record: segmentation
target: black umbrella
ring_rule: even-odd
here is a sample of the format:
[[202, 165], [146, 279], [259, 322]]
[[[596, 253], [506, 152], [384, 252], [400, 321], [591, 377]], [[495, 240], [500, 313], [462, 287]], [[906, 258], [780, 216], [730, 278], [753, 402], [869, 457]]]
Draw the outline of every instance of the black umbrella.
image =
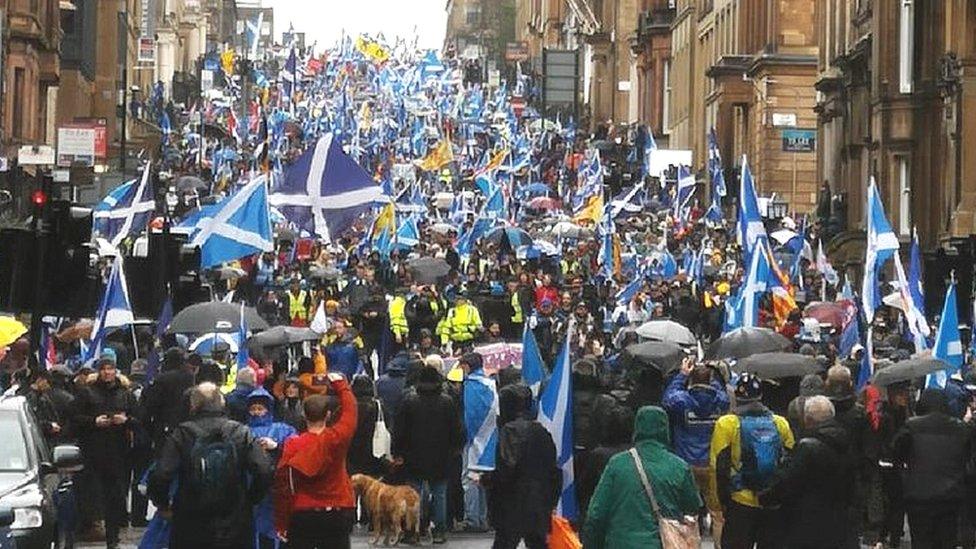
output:
[[409, 261], [407, 266], [416, 282], [423, 284], [435, 284], [439, 278], [448, 274], [451, 269], [450, 265], [442, 258], [424, 257]]
[[210, 188], [210, 186], [200, 178], [195, 176], [183, 176], [176, 179], [175, 186], [178, 191], [183, 191], [187, 192], [195, 190], [200, 191], [206, 190]]
[[223, 139], [228, 137], [227, 130], [219, 125], [214, 124], [210, 123], [205, 123], [203, 126], [203, 133], [204, 137], [218, 139]]
[[680, 367], [683, 359], [686, 355], [683, 349], [675, 343], [656, 341], [633, 344], [624, 349], [622, 357], [623, 363], [627, 368], [649, 366], [654, 368], [665, 375]]
[[739, 373], [751, 373], [765, 379], [776, 379], [818, 373], [822, 371], [821, 367], [815, 357], [793, 353], [777, 352], [759, 353], [744, 358], [736, 363], [734, 370]]
[[758, 327], [743, 327], [731, 331], [725, 334], [717, 340], [711, 343], [707, 352], [707, 357], [713, 359], [741, 359], [754, 354], [783, 351], [792, 346], [788, 339], [772, 330]]
[[884, 387], [900, 382], [909, 381], [949, 368], [949, 365], [941, 360], [927, 356], [900, 361], [877, 370], [871, 380], [872, 385]]
[[[187, 333], [234, 332], [240, 329], [241, 309], [241, 304], [220, 302], [206, 302], [192, 305], [179, 312], [173, 319], [167, 329], [167, 333]], [[268, 329], [268, 323], [260, 317], [254, 308], [244, 307], [244, 316], [248, 329], [255, 331]]]
[[276, 326], [252, 336], [248, 341], [250, 346], [259, 347], [266, 347], [299, 343], [306, 341], [316, 341], [321, 339], [321, 335], [308, 328], [304, 328], [287, 326]]

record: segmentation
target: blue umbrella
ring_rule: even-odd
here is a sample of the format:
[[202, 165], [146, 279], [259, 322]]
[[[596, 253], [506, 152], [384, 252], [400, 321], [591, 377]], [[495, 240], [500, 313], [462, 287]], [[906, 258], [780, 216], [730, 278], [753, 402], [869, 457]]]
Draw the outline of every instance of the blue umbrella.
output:
[[529, 197], [548, 195], [552, 190], [549, 186], [540, 182], [529, 184], [519, 189], [522, 196]]
[[523, 246], [531, 246], [534, 242], [531, 236], [523, 229], [512, 227], [498, 227], [489, 232], [485, 237], [488, 241], [500, 245], [505, 238], [513, 250]]

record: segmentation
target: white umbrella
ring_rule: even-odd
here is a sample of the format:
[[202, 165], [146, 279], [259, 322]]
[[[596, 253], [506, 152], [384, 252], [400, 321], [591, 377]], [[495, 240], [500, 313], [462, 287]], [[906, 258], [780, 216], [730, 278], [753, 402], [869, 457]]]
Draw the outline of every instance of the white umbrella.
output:
[[643, 324], [636, 329], [636, 332], [639, 337], [649, 340], [668, 342], [687, 347], [696, 345], [698, 343], [696, 338], [690, 329], [676, 322], [669, 320], [652, 320]]

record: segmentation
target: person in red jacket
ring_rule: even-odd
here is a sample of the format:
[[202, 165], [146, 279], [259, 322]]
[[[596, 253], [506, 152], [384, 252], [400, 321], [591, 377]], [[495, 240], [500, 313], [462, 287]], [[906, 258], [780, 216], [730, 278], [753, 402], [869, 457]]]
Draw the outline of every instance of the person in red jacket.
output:
[[308, 426], [307, 431], [286, 441], [276, 472], [273, 491], [274, 503], [275, 527], [281, 540], [296, 548], [348, 549], [355, 516], [355, 499], [346, 466], [346, 457], [357, 423], [357, 403], [347, 380], [339, 373], [328, 374], [330, 389], [329, 395], [312, 395], [304, 400], [303, 405]]

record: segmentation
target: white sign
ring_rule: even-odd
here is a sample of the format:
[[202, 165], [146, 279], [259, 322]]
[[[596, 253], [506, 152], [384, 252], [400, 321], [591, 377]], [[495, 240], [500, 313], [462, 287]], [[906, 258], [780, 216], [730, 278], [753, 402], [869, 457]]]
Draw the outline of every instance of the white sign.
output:
[[63, 127], [58, 129], [58, 143], [57, 166], [62, 167], [69, 167], [73, 165], [94, 166], [96, 130], [89, 128], [69, 128]]
[[772, 116], [773, 126], [778, 127], [797, 127], [797, 117], [795, 113], [773, 113]]
[[53, 165], [55, 162], [55, 152], [53, 147], [47, 146], [38, 146], [27, 145], [19, 147], [18, 156], [18, 164], [23, 165]]
[[496, 88], [500, 86], [500, 70], [490, 70], [488, 73], [488, 86]]
[[64, 169], [53, 170], [53, 181], [56, 183], [68, 183], [70, 180], [70, 170]]
[[155, 63], [156, 46], [154, 37], [150, 36], [143, 36], [139, 38], [138, 45], [138, 62], [143, 63]]
[[214, 85], [214, 71], [206, 69], [201, 69], [201, 92], [206, 93], [213, 89]]
[[628, 81], [618, 81], [618, 86], [617, 88], [619, 92], [629, 92], [631, 89], [631, 83], [628, 79]]

